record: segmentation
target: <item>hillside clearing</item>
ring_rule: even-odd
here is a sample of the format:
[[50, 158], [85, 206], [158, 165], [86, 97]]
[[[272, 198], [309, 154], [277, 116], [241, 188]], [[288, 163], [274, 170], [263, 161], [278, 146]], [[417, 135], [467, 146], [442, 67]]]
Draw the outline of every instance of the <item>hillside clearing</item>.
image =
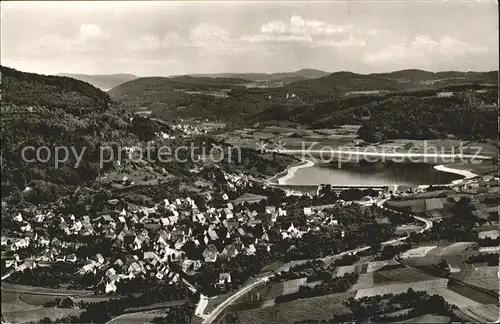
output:
[[336, 314], [343, 314], [350, 311], [341, 303], [354, 295], [354, 293], [347, 292], [347, 293], [334, 294], [325, 296], [302, 299], [284, 303], [276, 304], [272, 306], [263, 308], [241, 311], [237, 313], [240, 322], [245, 324], [254, 323], [258, 324], [265, 323], [293, 323], [299, 321], [329, 319]]
[[84, 311], [80, 309], [72, 309], [52, 307], [47, 308], [39, 307], [32, 309], [15, 311], [11, 312], [2, 312], [3, 316], [7, 322], [16, 323], [39, 322], [44, 318], [47, 317], [54, 321], [54, 320], [62, 318], [68, 316], [78, 316]]
[[449, 303], [455, 305], [460, 308], [465, 307], [469, 307], [480, 306], [481, 304], [477, 302], [453, 291], [447, 288], [441, 288], [437, 289], [433, 289], [427, 292], [431, 295], [438, 295], [442, 297]]
[[455, 314], [460, 317], [467, 321], [483, 323], [488, 322], [497, 322], [499, 319], [500, 310], [498, 304], [491, 304], [487, 305], [483, 305], [471, 307], [460, 309], [455, 311]]

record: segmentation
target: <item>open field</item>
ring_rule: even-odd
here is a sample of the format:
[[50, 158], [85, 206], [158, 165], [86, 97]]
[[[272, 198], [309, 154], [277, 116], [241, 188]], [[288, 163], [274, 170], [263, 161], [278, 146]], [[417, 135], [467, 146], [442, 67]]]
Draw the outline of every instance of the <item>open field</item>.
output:
[[486, 237], [495, 238], [499, 236], [500, 236], [500, 230], [496, 229], [498, 230], [492, 230], [479, 232], [478, 234], [479, 238], [484, 238]]
[[411, 249], [400, 254], [401, 258], [405, 259], [406, 258], [411, 258], [422, 257], [426, 256], [429, 252], [430, 251], [436, 248], [438, 246], [422, 246], [420, 247]]
[[355, 145], [353, 141], [357, 136], [357, 128], [353, 128], [343, 127], [331, 129], [318, 129], [312, 130], [269, 126], [271, 127], [264, 127], [259, 129], [247, 128], [227, 133], [217, 135], [218, 138], [223, 138], [229, 144], [235, 145], [240, 147], [257, 148], [260, 140], [272, 142], [268, 147], [272, 149], [274, 147], [273, 142], [281, 141], [287, 149], [301, 149], [305, 146], [306, 148], [312, 145], [319, 147], [329, 147], [336, 148], [340, 146], [350, 147]]
[[298, 291], [300, 286], [306, 284], [306, 282], [307, 278], [298, 278], [300, 279], [291, 280], [283, 282], [283, 293], [281, 294], [285, 295], [294, 293]]
[[464, 266], [463, 262], [468, 251], [472, 251], [475, 246], [475, 242], [457, 242], [449, 245], [435, 246], [423, 246], [409, 250], [401, 254], [402, 260], [403, 263], [411, 266], [425, 266], [439, 263], [441, 260], [445, 260], [449, 264], [452, 269], [452, 272], [460, 270]]
[[466, 251], [472, 248], [475, 244], [474, 242], [457, 242], [455, 243], [450, 245], [445, 248], [441, 251], [439, 255], [442, 256], [447, 256], [463, 254]]
[[360, 263], [351, 265], [341, 266], [336, 267], [334, 274], [335, 277], [341, 277], [346, 274], [355, 272], [361, 274], [365, 274], [370, 273], [381, 270], [385, 266], [399, 264], [393, 260], [384, 260], [382, 261], [372, 261], [364, 263]]
[[132, 313], [126, 314], [116, 317], [108, 322], [106, 323], [111, 324], [111, 323], [115, 324], [129, 324], [148, 323], [152, 322], [152, 321], [155, 317], [159, 317], [163, 315], [165, 315], [165, 313], [155, 310], [157, 311], [148, 311]]
[[495, 246], [491, 247], [480, 247], [478, 250], [478, 252], [484, 253], [487, 252], [491, 252], [489, 253], [494, 252], [492, 253], [496, 252], [500, 252], [500, 247], [498, 246]]
[[77, 316], [84, 311], [80, 309], [71, 309], [51, 307], [49, 308], [38, 307], [33, 309], [15, 311], [11, 312], [6, 312], [2, 311], [2, 314], [7, 322], [16, 323], [39, 322], [44, 318], [47, 317], [53, 320], [59, 319], [70, 315]]
[[499, 320], [500, 316], [499, 317], [500, 311], [498, 304], [491, 304], [487, 305], [482, 305], [464, 308], [455, 311], [455, 314], [464, 320], [470, 322], [477, 322], [481, 323], [490, 322], [495, 322]]
[[[28, 304], [35, 305], [42, 305], [49, 301], [53, 301], [58, 298], [63, 299], [65, 298], [65, 296], [47, 295], [46, 294], [20, 293], [19, 299], [23, 301]], [[91, 296], [87, 296], [77, 297], [73, 298], [74, 302], [77, 303], [82, 301], [86, 303], [95, 303], [105, 301], [112, 299], [117, 299], [123, 296], [111, 295], [93, 295]]]
[[364, 274], [360, 274], [356, 283], [349, 288], [349, 291], [358, 291], [358, 290], [376, 286], [375, 285], [373, 273], [366, 273]]
[[440, 288], [438, 289], [433, 289], [427, 292], [431, 295], [438, 295], [442, 297], [449, 303], [455, 305], [460, 308], [465, 307], [478, 306], [481, 304], [473, 300], [455, 292], [447, 288]]
[[[360, 274], [358, 280], [350, 289], [350, 291], [354, 291], [379, 287], [381, 287], [385, 285], [403, 283], [408, 283], [431, 280], [436, 279], [436, 278], [412, 268], [402, 266], [398, 268], [376, 271]], [[379, 266], [383, 264], [384, 261], [380, 261]]]
[[429, 252], [422, 256], [426, 256], [429, 257], [436, 256], [447, 256], [463, 254], [466, 251], [472, 248], [475, 244], [474, 242], [457, 242], [446, 246], [438, 246], [433, 249], [428, 251]]
[[481, 304], [491, 304], [498, 303], [498, 297], [488, 293], [454, 281], [450, 281], [448, 285], [448, 289]]
[[23, 310], [28, 310], [36, 307], [26, 303], [20, 299], [19, 298], [20, 293], [2, 291], [1, 295], [2, 307], [1, 306], [2, 312], [13, 312]]
[[26, 293], [41, 294], [59, 296], [79, 296], [92, 295], [94, 291], [86, 290], [76, 290], [60, 288], [51, 288], [39, 287], [24, 285], [2, 282], [1, 285], [3, 293], [5, 291], [22, 293], [24, 292]]
[[391, 293], [393, 294], [397, 294], [405, 292], [411, 287], [414, 291], [425, 291], [434, 290], [442, 288], [446, 288], [448, 279], [434, 279], [432, 280], [427, 280], [418, 282], [400, 283], [387, 284], [370, 288], [361, 289], [356, 292], [355, 298], [359, 299], [363, 297], [369, 297], [379, 295], [383, 295]]
[[449, 323], [449, 318], [445, 316], [431, 314], [428, 314], [406, 320], [400, 323]]
[[41, 306], [45, 304], [47, 302], [52, 301], [58, 298], [62, 299], [59, 297], [51, 295], [39, 294], [26, 293], [22, 293], [19, 295], [19, 299], [28, 304], [33, 305], [37, 305]]
[[341, 303], [354, 295], [354, 293], [343, 293], [297, 300], [278, 304], [268, 307], [243, 311], [237, 313], [241, 323], [292, 323], [298, 321], [330, 319], [333, 315], [348, 312], [348, 309]]
[[374, 281], [375, 284], [390, 282], [395, 282], [408, 283], [429, 280], [436, 279], [431, 276], [421, 272], [415, 269], [407, 267], [402, 267], [404, 268], [392, 269], [388, 270], [380, 271], [373, 273]]
[[369, 273], [379, 271], [386, 271], [382, 269], [386, 266], [392, 266], [400, 264], [397, 261], [393, 260], [382, 260], [380, 261], [374, 261], [367, 263], [366, 271], [364, 272]]
[[478, 267], [473, 270], [462, 271], [457, 273], [452, 274], [452, 278], [456, 279], [465, 283], [485, 289], [494, 291], [498, 292], [499, 290], [498, 276], [499, 268], [495, 266], [488, 267]]
[[125, 309], [124, 313], [132, 313], [149, 311], [157, 309], [163, 309], [181, 305], [185, 304], [186, 300], [174, 300], [176, 301], [171, 301], [167, 302], [152, 304], [144, 306], [138, 307], [129, 308]]
[[341, 277], [345, 275], [345, 274], [357, 272], [358, 273], [363, 273], [362, 269], [363, 265], [357, 264], [352, 265], [340, 266], [335, 269], [334, 276], [337, 277]]
[[[300, 286], [305, 285], [312, 287], [320, 283], [320, 281], [318, 281], [307, 283], [307, 278], [298, 278], [300, 279], [295, 279], [254, 288], [253, 290], [243, 296], [236, 304], [239, 305], [252, 305], [252, 307], [267, 307], [271, 306], [275, 304], [274, 300], [278, 297], [283, 295], [292, 294], [298, 291]], [[254, 301], [262, 301], [259, 303], [255, 304]]]

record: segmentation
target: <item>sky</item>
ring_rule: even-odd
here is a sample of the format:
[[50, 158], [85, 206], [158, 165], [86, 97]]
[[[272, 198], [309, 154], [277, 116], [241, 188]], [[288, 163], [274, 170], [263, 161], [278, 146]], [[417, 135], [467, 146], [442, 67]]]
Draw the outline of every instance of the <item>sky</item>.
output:
[[371, 1], [332, 1], [328, 2], [298, 1], [265, 2], [261, 1], [201, 1], [179, 2], [170, 1], [86, 2], [1, 2], [1, 64], [21, 70], [46, 74], [69, 73], [101, 74], [130, 73], [140, 76], [162, 76], [201, 73], [246, 72], [281, 72], [309, 68], [319, 69], [330, 72], [347, 71], [362, 73], [387, 72], [404, 69], [479, 71], [498, 70], [498, 7], [495, 1]]

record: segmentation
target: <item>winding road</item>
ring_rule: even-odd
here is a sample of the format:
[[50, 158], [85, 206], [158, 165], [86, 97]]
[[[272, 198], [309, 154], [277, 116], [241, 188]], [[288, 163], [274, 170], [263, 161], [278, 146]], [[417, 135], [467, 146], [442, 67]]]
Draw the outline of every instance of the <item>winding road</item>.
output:
[[[208, 302], [208, 298], [202, 295], [200, 296], [200, 300], [194, 314], [202, 318], [204, 324], [209, 324], [216, 320], [225, 309], [261, 283], [267, 282], [272, 275], [271, 274], [243, 287], [219, 305], [209, 314], [202, 314]], [[362, 247], [340, 253], [335, 255], [329, 256], [329, 258], [340, 257], [347, 254], [355, 254], [369, 249], [370, 245]], [[411, 215], [416, 219], [425, 223], [425, 227], [420, 230], [419, 233], [429, 230], [433, 226], [433, 222], [427, 219], [415, 215]], [[383, 242], [381, 245], [386, 245], [391, 244], [408, 239], [409, 236], [402, 237]], [[379, 208], [388, 209], [383, 204], [389, 199], [379, 199], [376, 203]]]

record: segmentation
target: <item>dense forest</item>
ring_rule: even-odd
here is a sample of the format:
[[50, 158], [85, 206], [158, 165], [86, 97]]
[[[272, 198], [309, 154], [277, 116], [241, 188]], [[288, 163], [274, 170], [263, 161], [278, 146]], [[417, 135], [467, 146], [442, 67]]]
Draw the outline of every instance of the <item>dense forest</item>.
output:
[[[135, 143], [153, 135], [156, 125], [147, 119], [135, 118], [120, 105], [112, 101], [109, 95], [87, 83], [66, 77], [48, 76], [21, 72], [5, 67], [1, 67], [3, 88], [1, 108], [2, 114], [1, 124], [2, 186], [2, 197], [18, 190], [23, 190], [29, 185], [31, 190], [27, 195], [28, 200], [35, 202], [63, 194], [68, 188], [88, 183], [96, 178], [100, 172], [99, 161], [99, 147], [108, 143], [122, 144]], [[60, 157], [64, 157], [62, 145], [68, 150], [67, 159], [55, 167], [56, 150], [60, 151]], [[78, 155], [83, 154], [80, 164], [75, 168]], [[36, 148], [47, 147], [36, 156]], [[23, 158], [23, 153], [26, 160], [32, 160], [37, 157], [37, 161], [27, 163]], [[150, 130], [146, 135], [145, 130]]]

